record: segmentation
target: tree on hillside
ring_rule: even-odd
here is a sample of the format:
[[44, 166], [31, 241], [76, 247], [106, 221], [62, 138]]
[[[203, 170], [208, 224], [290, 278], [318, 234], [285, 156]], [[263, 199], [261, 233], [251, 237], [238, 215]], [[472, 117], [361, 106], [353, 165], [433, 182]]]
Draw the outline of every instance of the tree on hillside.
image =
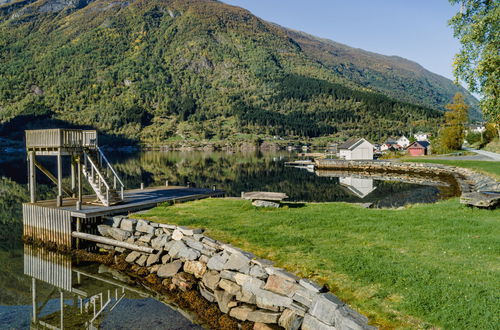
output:
[[460, 40], [462, 47], [460, 51], [455, 57], [454, 70], [455, 77], [464, 81], [472, 92], [482, 93], [483, 98], [480, 103], [484, 115], [491, 124], [495, 125], [498, 135], [500, 136], [500, 21], [500, 1], [496, 0], [448, 0], [452, 4], [461, 3], [461, 10], [448, 22], [454, 28], [454, 36]]
[[464, 101], [464, 97], [461, 93], [457, 93], [454, 97], [452, 103], [445, 106], [449, 111], [445, 115], [445, 123], [440, 132], [439, 137], [439, 147], [445, 150], [456, 150], [460, 149], [463, 143], [465, 134], [465, 126], [468, 121], [468, 112], [469, 106]]

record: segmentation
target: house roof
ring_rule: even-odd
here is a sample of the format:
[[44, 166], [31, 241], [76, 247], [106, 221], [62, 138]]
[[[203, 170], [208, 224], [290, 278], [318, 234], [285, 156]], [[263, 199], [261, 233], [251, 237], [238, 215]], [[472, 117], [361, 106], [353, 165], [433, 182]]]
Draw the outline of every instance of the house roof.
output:
[[352, 138], [350, 139], [338, 146], [338, 149], [345, 149], [352, 150], [354, 149], [365, 141], [366, 141], [365, 139], [361, 138]]
[[426, 141], [415, 141], [415, 142], [411, 144], [408, 148], [417, 148], [419, 147], [424, 148], [428, 148], [430, 146], [430, 142]]

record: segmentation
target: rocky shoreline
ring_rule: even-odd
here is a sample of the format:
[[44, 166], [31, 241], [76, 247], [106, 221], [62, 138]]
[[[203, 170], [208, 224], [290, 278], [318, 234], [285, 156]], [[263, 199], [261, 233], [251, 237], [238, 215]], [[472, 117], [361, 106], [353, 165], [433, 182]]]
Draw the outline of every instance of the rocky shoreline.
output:
[[120, 241], [154, 249], [154, 253], [149, 254], [106, 245], [99, 245], [100, 247], [117, 254], [116, 260], [127, 268], [134, 270], [142, 277], [151, 280], [158, 290], [179, 290], [183, 292], [190, 290], [196, 290], [210, 306], [214, 306], [230, 320], [237, 321], [239, 325], [256, 329], [274, 329], [278, 328], [314, 330], [321, 329], [375, 329], [368, 325], [368, 319], [349, 307], [324, 287], [273, 266], [271, 261], [258, 258], [254, 255], [227, 244], [212, 239], [203, 234], [203, 230], [128, 218], [118, 216], [109, 219], [98, 228], [101, 235]]
[[322, 159], [316, 159], [315, 164], [316, 168], [320, 170], [334, 170], [375, 172], [398, 173], [421, 175], [433, 177], [441, 177], [445, 179], [453, 179], [460, 191], [461, 201], [464, 204], [486, 208], [494, 208], [500, 205], [500, 183], [487, 175], [466, 168], [439, 164], [427, 163], [396, 162], [386, 161], [366, 161]]

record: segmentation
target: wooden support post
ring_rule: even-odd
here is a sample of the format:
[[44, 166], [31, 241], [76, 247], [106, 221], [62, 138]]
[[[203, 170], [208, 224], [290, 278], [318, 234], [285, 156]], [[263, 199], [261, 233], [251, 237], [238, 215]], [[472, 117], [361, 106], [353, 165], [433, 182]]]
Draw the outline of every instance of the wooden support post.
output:
[[35, 151], [30, 151], [29, 154], [29, 175], [30, 195], [30, 202], [34, 204], [37, 200], [36, 195], [36, 175], [35, 158], [36, 154]]
[[32, 281], [32, 314], [33, 312], [32, 319], [35, 324], [37, 321], [37, 299], [36, 284], [36, 280], [33, 276]]
[[76, 208], [77, 210], [81, 210], [82, 198], [82, 168], [81, 159], [79, 156], [77, 159], [77, 197], [78, 199], [76, 203]]
[[169, 186], [169, 182], [167, 179], [165, 185], [167, 187]]
[[76, 161], [75, 156], [72, 155], [71, 158], [71, 186], [72, 196], [73, 198], [76, 197]]
[[[76, 218], [76, 230], [77, 232], [81, 232], [81, 218]], [[76, 238], [76, 249], [79, 249], [80, 247], [80, 239], [78, 238]]]
[[140, 187], [141, 190], [144, 190], [144, 183], [141, 182]]
[[58, 184], [57, 207], [61, 207], [62, 205], [62, 197], [63, 199], [62, 192], [62, 157], [61, 152], [59, 149], [57, 156], [57, 180]]
[[64, 329], [64, 297], [63, 292], [64, 291], [60, 290], [60, 325], [60, 329]]

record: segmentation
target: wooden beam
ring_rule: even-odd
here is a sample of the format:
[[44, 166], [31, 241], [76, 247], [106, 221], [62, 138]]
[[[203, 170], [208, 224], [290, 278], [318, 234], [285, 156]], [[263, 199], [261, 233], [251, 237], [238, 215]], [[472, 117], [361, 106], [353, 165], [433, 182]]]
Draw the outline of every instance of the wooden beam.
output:
[[[54, 183], [57, 185], [58, 183], [58, 181], [56, 177], [40, 163], [35, 159], [34, 160], [34, 165], [43, 173]], [[73, 195], [72, 194], [71, 190], [66, 187], [63, 186], [62, 189], [67, 195], [71, 197]]]
[[127, 249], [151, 254], [154, 253], [154, 249], [148, 247], [140, 246], [133, 244], [120, 241], [104, 237], [85, 233], [74, 231], [72, 233], [72, 237], [83, 239], [95, 242], [113, 246], [120, 247]]

